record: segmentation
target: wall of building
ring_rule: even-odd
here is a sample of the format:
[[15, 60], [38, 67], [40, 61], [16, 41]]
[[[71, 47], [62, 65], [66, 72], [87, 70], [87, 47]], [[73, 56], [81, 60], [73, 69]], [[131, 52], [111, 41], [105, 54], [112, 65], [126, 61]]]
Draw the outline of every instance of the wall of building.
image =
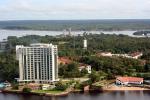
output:
[[16, 46], [17, 59], [19, 60], [19, 81], [26, 82], [31, 82], [46, 83], [53, 82], [58, 80], [58, 54], [57, 47], [56, 45], [48, 44], [33, 44], [33, 45], [28, 47], [20, 46]]

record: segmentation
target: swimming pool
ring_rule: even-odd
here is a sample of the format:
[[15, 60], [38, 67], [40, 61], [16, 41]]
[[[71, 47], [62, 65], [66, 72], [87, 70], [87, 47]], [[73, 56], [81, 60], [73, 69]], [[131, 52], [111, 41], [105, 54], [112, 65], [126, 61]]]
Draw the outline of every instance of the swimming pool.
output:
[[2, 83], [0, 83], [0, 88], [4, 88], [6, 86]]

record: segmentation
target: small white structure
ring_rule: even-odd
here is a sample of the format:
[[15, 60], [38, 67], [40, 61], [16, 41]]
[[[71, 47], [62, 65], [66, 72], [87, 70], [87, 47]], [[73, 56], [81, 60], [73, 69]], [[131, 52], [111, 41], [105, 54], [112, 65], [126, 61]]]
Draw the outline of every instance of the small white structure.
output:
[[43, 84], [42, 86], [42, 90], [49, 90], [50, 89], [50, 85], [48, 84]]
[[92, 74], [90, 73], [92, 72], [91, 65], [80, 64], [82, 65], [79, 67], [79, 71], [80, 71], [85, 68], [88, 72], [88, 74]]
[[87, 49], [87, 39], [84, 39], [83, 42], [83, 48], [86, 49]]
[[91, 66], [89, 65], [87, 66], [86, 67], [86, 68], [89, 74], [91, 74], [92, 70], [91, 71]]

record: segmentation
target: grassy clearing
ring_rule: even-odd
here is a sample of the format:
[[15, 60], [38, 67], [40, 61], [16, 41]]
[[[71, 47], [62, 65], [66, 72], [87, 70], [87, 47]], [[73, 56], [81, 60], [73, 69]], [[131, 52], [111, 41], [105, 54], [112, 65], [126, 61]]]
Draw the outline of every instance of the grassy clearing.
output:
[[63, 92], [65, 91], [52, 90], [35, 90], [31, 92], [36, 93], [45, 93], [58, 94]]
[[116, 81], [114, 80], [104, 80], [97, 82], [92, 85], [99, 86], [103, 86], [101, 87], [106, 86]]

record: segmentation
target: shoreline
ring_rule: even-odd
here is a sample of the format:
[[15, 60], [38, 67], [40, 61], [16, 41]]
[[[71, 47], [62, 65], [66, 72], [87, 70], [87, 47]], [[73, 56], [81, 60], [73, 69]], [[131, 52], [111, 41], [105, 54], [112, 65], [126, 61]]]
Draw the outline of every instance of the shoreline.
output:
[[122, 86], [113, 86], [111, 87], [102, 89], [105, 91], [150, 91], [150, 88], [146, 87], [140, 87], [132, 86], [134, 87]]
[[[81, 91], [66, 91], [59, 93], [53, 93], [55, 94], [51, 93], [37, 93], [35, 92], [25, 93], [21, 91], [13, 90], [1, 90], [0, 93], [4, 93], [19, 94], [27, 94], [31, 95], [46, 96], [51, 96], [49, 97], [56, 96], [56, 97], [63, 96], [67, 96], [71, 93], [80, 93], [78, 92], [88, 93], [86, 92], [79, 90]], [[134, 87], [119, 87], [115, 88], [117, 87], [113, 88], [115, 87], [111, 87], [107, 89], [99, 89], [99, 91], [95, 90], [91, 90], [87, 91], [90, 93], [91, 92], [95, 92], [99, 93], [104, 92], [115, 92], [122, 91], [120, 92], [127, 91], [150, 91], [150, 89], [148, 88]]]
[[57, 94], [49, 93], [37, 93], [35, 92], [25, 93], [21, 91], [7, 90], [2, 90], [0, 93], [5, 93], [18, 94], [27, 94], [32, 95], [45, 96], [67, 96], [70, 92], [65, 91], [61, 93], [55, 93]]

